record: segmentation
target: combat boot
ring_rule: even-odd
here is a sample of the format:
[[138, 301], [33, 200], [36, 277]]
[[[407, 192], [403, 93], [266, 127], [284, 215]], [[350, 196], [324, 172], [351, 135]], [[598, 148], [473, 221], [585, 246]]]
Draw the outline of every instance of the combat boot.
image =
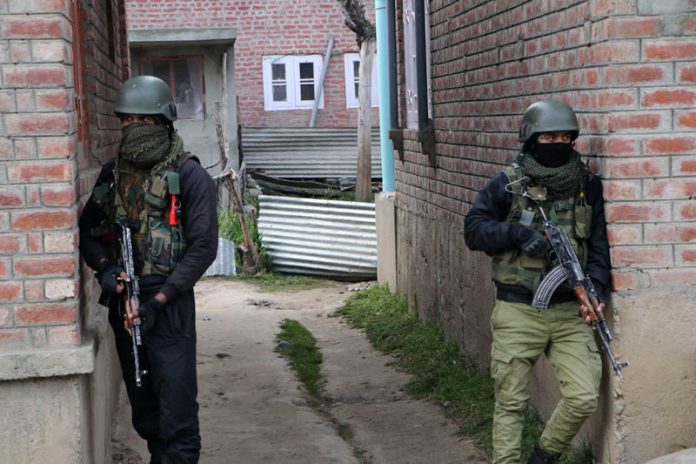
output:
[[556, 464], [560, 458], [560, 454], [553, 454], [549, 453], [541, 448], [537, 443], [532, 454], [528, 459], [527, 464]]

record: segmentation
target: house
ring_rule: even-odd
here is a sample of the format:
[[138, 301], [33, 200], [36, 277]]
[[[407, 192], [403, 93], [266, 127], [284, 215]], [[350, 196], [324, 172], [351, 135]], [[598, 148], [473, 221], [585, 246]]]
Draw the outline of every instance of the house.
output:
[[[462, 222], [479, 189], [494, 174], [513, 160], [519, 148], [517, 133], [524, 108], [536, 101], [549, 98], [564, 100], [578, 111], [582, 131], [577, 146], [603, 181], [613, 269], [613, 290], [609, 302], [608, 318], [615, 334], [614, 351], [632, 362], [622, 383], [605, 368], [602, 406], [582, 435], [592, 443], [599, 462], [635, 463], [694, 445], [696, 386], [694, 375], [696, 340], [692, 335], [696, 323], [694, 238], [696, 229], [696, 115], [694, 111], [696, 72], [696, 16], [691, 2], [656, 2], [644, 0], [504, 1], [396, 0], [396, 44], [398, 71], [398, 121], [393, 121], [391, 135], [399, 152], [396, 162], [397, 289], [427, 319], [435, 322], [484, 368], [488, 366], [490, 345], [489, 318], [494, 297], [487, 256], [467, 250], [462, 234]], [[547, 361], [537, 368], [532, 388], [534, 405], [547, 418], [558, 396]]]
[[115, 155], [120, 135], [118, 119], [111, 113], [119, 84], [129, 75], [125, 29], [125, 12], [122, 0], [6, 1], [0, 9], [0, 62], [2, 85], [0, 94], [0, 311], [0, 463], [97, 463], [110, 462], [111, 413], [116, 402], [120, 377], [104, 307], [97, 306], [97, 284], [87, 267], [81, 268], [78, 246], [77, 218], [104, 162]]
[[[236, 121], [229, 120], [228, 142], [231, 154], [238, 154], [237, 145], [241, 146], [241, 155], [250, 170], [258, 169], [270, 175], [288, 178], [354, 177], [356, 168], [357, 84], [359, 58], [355, 35], [345, 26], [339, 3], [335, 0], [278, 0], [263, 2], [246, 0], [198, 2], [194, 0], [167, 0], [156, 2], [126, 0], [128, 30], [135, 70], [139, 72], [156, 72], [155, 68], [146, 64], [140, 69], [141, 51], [145, 47], [170, 60], [181, 60], [183, 55], [206, 56], [205, 46], [195, 53], [175, 47], [163, 51], [158, 40], [178, 31], [181, 36], [193, 31], [234, 31], [234, 53], [229, 52], [225, 72], [234, 78], [236, 102], [228, 100], [228, 115], [236, 114]], [[198, 97], [202, 99], [202, 88], [206, 94], [217, 91], [219, 85], [220, 57], [210, 60], [218, 65], [207, 67], [197, 66]], [[379, 149], [376, 134], [373, 146], [373, 177], [380, 176]], [[195, 148], [200, 152], [214, 150], [214, 138], [207, 137], [206, 141]], [[373, 125], [377, 123], [377, 100], [375, 87]], [[231, 124], [239, 124], [242, 142], [237, 139], [237, 132]], [[148, 36], [149, 46], [139, 38]], [[368, 14], [372, 15], [373, 8], [368, 6]], [[203, 112], [207, 115], [210, 110], [209, 105]], [[196, 66], [186, 65], [191, 71]]]

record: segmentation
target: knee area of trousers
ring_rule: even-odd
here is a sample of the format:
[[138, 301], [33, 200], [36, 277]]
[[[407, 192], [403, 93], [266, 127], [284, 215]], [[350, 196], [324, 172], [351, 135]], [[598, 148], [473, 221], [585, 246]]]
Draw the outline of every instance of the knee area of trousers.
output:
[[527, 408], [527, 401], [522, 399], [509, 398], [498, 396], [496, 399], [496, 407], [500, 410], [507, 412], [514, 413], [523, 413]]
[[587, 393], [566, 398], [566, 402], [569, 408], [574, 411], [577, 415], [586, 417], [591, 415], [598, 409], [599, 403], [598, 395]]

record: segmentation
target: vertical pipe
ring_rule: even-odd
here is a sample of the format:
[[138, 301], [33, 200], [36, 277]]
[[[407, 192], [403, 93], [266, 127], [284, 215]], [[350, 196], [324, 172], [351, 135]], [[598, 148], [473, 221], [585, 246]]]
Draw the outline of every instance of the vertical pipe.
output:
[[313, 106], [310, 120], [309, 125], [310, 129], [314, 127], [321, 98], [323, 92], [324, 84], [325, 79], [329, 64], [332, 52], [334, 41], [334, 37], [330, 35], [329, 41], [325, 55], [317, 91], [314, 102]]
[[375, 0], [375, 9], [377, 44], [378, 86], [379, 108], [380, 145], [382, 172], [382, 191], [387, 192], [395, 192], [395, 181], [393, 148], [388, 133], [391, 126], [390, 118], [391, 102], [390, 94], [389, 63], [386, 5], [385, 0]]
[[389, 78], [390, 112], [390, 117], [391, 129], [397, 129], [399, 118], [398, 115], [397, 78], [396, 39], [396, 24], [395, 5], [394, 0], [387, 0], [387, 19], [388, 41]]
[[425, 7], [424, 0], [415, 0], [416, 56], [416, 68], [418, 111], [418, 129], [422, 130], [426, 129], [428, 122], [428, 100], [427, 77], [426, 45], [425, 42]]

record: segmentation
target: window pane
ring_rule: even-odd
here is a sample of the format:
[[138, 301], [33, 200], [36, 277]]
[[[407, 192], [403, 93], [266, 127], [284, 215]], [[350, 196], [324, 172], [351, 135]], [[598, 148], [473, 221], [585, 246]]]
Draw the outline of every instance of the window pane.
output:
[[172, 85], [174, 92], [178, 115], [182, 119], [204, 119], [204, 101], [202, 60], [199, 58], [192, 57], [188, 58], [171, 59], [174, 77]]
[[300, 86], [301, 100], [304, 101], [312, 101], [315, 99], [314, 86], [313, 84], [301, 84]]
[[360, 62], [358, 61], [354, 61], [353, 64], [353, 73], [356, 80], [359, 78], [359, 70]]
[[299, 64], [300, 72], [300, 79], [313, 79], [314, 77], [314, 67], [313, 63], [301, 63]]
[[170, 62], [162, 60], [152, 60], [152, 75], [161, 79], [167, 83], [171, 86], [169, 68]]
[[355, 93], [356, 100], [359, 96], [359, 83], [356, 82], [354, 85]]
[[272, 80], [284, 80], [286, 79], [285, 64], [280, 63], [282, 64], [272, 64]]
[[272, 89], [273, 89], [272, 95], [273, 97], [273, 101], [276, 102], [283, 102], [287, 101], [287, 90], [285, 85], [273, 85]]

